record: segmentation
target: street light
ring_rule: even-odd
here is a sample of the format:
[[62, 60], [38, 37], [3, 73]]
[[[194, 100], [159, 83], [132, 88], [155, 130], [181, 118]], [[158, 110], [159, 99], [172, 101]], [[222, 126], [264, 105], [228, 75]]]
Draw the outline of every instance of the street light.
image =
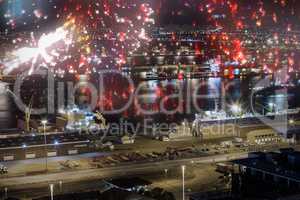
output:
[[289, 124], [291, 125], [295, 125], [295, 120], [293, 119], [289, 119]]
[[47, 151], [47, 145], [46, 130], [46, 126], [48, 122], [47, 120], [42, 120], [41, 122], [43, 126], [44, 139], [44, 143], [45, 159], [45, 169], [47, 173], [48, 169], [48, 160], [47, 156], [48, 158]]
[[185, 171], [186, 167], [184, 164], [182, 167], [181, 165], [182, 173], [182, 200], [185, 200]]
[[277, 107], [275, 106], [278, 106], [274, 103], [270, 102], [271, 103], [268, 103], [269, 110], [270, 110], [272, 114], [273, 112], [276, 116], [276, 114], [278, 111]]
[[4, 194], [5, 192], [4, 196], [6, 200], [8, 197], [8, 188], [6, 187], [4, 189]]
[[62, 186], [63, 182], [61, 181], [59, 181], [60, 194], [61, 192], [62, 194]]
[[234, 115], [239, 115], [242, 111], [241, 105], [239, 104], [234, 104], [232, 105], [231, 106], [231, 111], [232, 111]]
[[50, 194], [51, 200], [53, 200], [54, 192], [54, 185], [52, 184], [49, 185], [50, 190]]
[[231, 105], [231, 110], [234, 115], [234, 124], [235, 126], [234, 131], [235, 133], [233, 134], [237, 136], [237, 130], [236, 132], [237, 126], [237, 117], [241, 115], [242, 111], [241, 105], [236, 103], [236, 104]]

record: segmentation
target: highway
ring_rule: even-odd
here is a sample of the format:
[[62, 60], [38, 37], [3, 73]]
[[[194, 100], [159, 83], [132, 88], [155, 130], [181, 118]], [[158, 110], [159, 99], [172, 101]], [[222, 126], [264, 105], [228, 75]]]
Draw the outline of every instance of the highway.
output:
[[[24, 148], [24, 144], [27, 147], [39, 147], [44, 146], [45, 141], [44, 140], [44, 135], [29, 135], [31, 136], [26, 136], [10, 138], [4, 138], [0, 140], [0, 150], [8, 150], [20, 148]], [[85, 135], [77, 133], [68, 133], [60, 134], [62, 133], [58, 133], [56, 134], [49, 134], [46, 136], [46, 140], [47, 146], [54, 146], [60, 144], [60, 145], [67, 144], [84, 143], [89, 142], [87, 137]]]
[[102, 179], [114, 177], [118, 176], [131, 175], [137, 175], [155, 171], [160, 172], [167, 168], [181, 167], [181, 165], [202, 164], [207, 164], [216, 162], [220, 162], [247, 157], [249, 153], [234, 153], [230, 154], [218, 155], [198, 158], [188, 159], [163, 161], [154, 163], [133, 164], [122, 166], [106, 168], [94, 169], [78, 170], [61, 172], [57, 173], [53, 173], [38, 175], [18, 177], [5, 178], [1, 178], [0, 183], [1, 188], [7, 187], [8, 188], [26, 188], [37, 184], [54, 183], [58, 183], [59, 181], [68, 182], [76, 182], [93, 179]]
[[[5, 187], [12, 188], [27, 188], [37, 184], [54, 183], [58, 183], [59, 181], [68, 182], [78, 182], [93, 179], [102, 179], [127, 175], [142, 175], [151, 172], [162, 172], [164, 169], [180, 167], [182, 165], [205, 164], [243, 158], [248, 156], [248, 151], [243, 152], [239, 151], [232, 151], [227, 154], [210, 155], [193, 158], [172, 160], [168, 160], [152, 162], [135, 162], [133, 161], [129, 164], [122, 164], [117, 166], [100, 168], [90, 168], [70, 169], [63, 171], [51, 170], [46, 174], [30, 173], [26, 175], [27, 168], [21, 169], [21, 175], [15, 176], [2, 176], [0, 180], [0, 189]], [[81, 158], [87, 160], [94, 157], [110, 155], [110, 153], [91, 153], [78, 155], [49, 158], [49, 163], [56, 163], [55, 166], [59, 167], [58, 163], [59, 161], [72, 160], [76, 161]], [[20, 170], [20, 165], [31, 168], [33, 166], [43, 165], [44, 159], [40, 158], [41, 159], [34, 159], [19, 161], [13, 161], [2, 163], [10, 169], [14, 168]], [[288, 147], [285, 145], [280, 145], [278, 146], [263, 146], [260, 148], [255, 148], [249, 151], [273, 151], [278, 149]], [[297, 145], [292, 147], [298, 150], [300, 147]], [[29, 166], [24, 165], [29, 163]]]

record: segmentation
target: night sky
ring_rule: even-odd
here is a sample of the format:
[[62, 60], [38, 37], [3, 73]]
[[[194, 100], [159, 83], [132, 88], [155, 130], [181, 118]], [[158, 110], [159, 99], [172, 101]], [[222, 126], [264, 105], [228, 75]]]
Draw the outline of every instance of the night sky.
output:
[[[262, 25], [267, 28], [275, 26], [281, 28], [288, 24], [295, 27], [300, 19], [300, 13], [296, 11], [300, 9], [300, 1], [294, 0], [237, 0], [180, 0], [150, 0], [141, 2], [150, 2], [155, 11], [156, 24], [160, 26], [170, 25], [168, 24], [202, 26], [215, 25], [211, 18], [218, 19], [219, 22], [228, 27], [232, 26], [235, 20], [241, 20], [246, 24], [254, 27], [258, 20], [261, 16]], [[58, 15], [62, 16], [66, 14], [63, 10], [64, 6], [72, 7], [76, 4], [76, 0], [0, 0], [0, 23], [1, 33], [7, 29], [11, 32], [25, 29], [28, 30], [32, 29], [38, 24], [41, 26], [47, 26], [48, 23], [59, 21]], [[235, 5], [235, 2], [238, 6], [237, 10], [233, 11], [229, 4]], [[118, 0], [108, 0], [107, 3], [114, 3]], [[88, 4], [89, 1], [81, 1], [81, 4]], [[273, 24], [275, 17], [277, 22]], [[131, 0], [124, 2], [131, 2]], [[259, 16], [252, 16], [257, 14]]]
[[[213, 45], [218, 54], [213, 57], [224, 57], [223, 62], [238, 62], [245, 66], [259, 61], [265, 70], [275, 69], [282, 65], [287, 63], [292, 70], [299, 67], [297, 62], [298, 58], [297, 46], [299, 42], [300, 1], [296, 0], [83, 0], [0, 0], [1, 23], [0, 47], [4, 50], [2, 54], [2, 63], [8, 74], [26, 63], [34, 70], [41, 64], [55, 69], [57, 73], [63, 74], [67, 71], [76, 72], [76, 68], [87, 66], [86, 72], [96, 72], [98, 68], [115, 68], [120, 69], [126, 62], [126, 57], [137, 52], [147, 53], [150, 47], [152, 38], [150, 32], [157, 27], [172, 26], [187, 26], [199, 29], [221, 30], [219, 35], [210, 35], [207, 39], [212, 44], [217, 41], [219, 45]], [[268, 41], [270, 46], [268, 54], [261, 51], [250, 54], [246, 44], [245, 37], [232, 35], [232, 31], [247, 32], [252, 32], [270, 30]], [[284, 49], [284, 44], [288, 47], [295, 46], [293, 50], [287, 54]], [[259, 39], [256, 34], [248, 35], [249, 39], [254, 41]], [[202, 44], [198, 44], [193, 47], [199, 53]], [[178, 42], [175, 33], [172, 38], [174, 43]], [[273, 44], [278, 44], [275, 50]]]

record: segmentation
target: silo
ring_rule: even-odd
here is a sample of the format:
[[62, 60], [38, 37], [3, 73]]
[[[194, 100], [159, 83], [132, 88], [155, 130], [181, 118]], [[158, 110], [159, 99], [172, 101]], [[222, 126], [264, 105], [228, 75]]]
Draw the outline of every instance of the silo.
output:
[[12, 95], [7, 91], [7, 89], [9, 86], [9, 84], [8, 83], [0, 82], [0, 130], [2, 130], [16, 128], [16, 112], [15, 114], [16, 109], [14, 103]]

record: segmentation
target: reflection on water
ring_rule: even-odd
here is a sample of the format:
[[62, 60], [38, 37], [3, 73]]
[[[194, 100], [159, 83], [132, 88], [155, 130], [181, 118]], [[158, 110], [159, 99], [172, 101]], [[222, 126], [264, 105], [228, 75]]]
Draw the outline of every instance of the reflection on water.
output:
[[[146, 111], [154, 111], [154, 113], [164, 113], [161, 109], [160, 104], [163, 100], [164, 106], [167, 110], [173, 110], [179, 106], [177, 105], [182, 105], [180, 113], [192, 116], [202, 110], [228, 110], [230, 105], [234, 103], [240, 103], [245, 111], [250, 111], [251, 94], [255, 85], [259, 81], [256, 79], [236, 79], [232, 80], [219, 78], [210, 78], [206, 79], [172, 80], [152, 80], [136, 83], [136, 89], [139, 89], [139, 103]], [[262, 107], [266, 107], [270, 111], [285, 109], [287, 102], [290, 108], [299, 107], [300, 94], [298, 94], [299, 88], [295, 88], [287, 94], [274, 93], [274, 91], [264, 92], [256, 96], [255, 101]], [[16, 126], [16, 119], [15, 106], [9, 94], [5, 92], [6, 83], [0, 83], [0, 129], [12, 128]], [[129, 93], [128, 86], [124, 87], [125, 84], [115, 81], [107, 85], [107, 97], [115, 97], [127, 99]], [[132, 104], [126, 117], [134, 117], [140, 114], [135, 111], [138, 109], [134, 109]], [[182, 102], [177, 101], [179, 96]], [[256, 108], [257, 112], [262, 108]], [[111, 103], [111, 101], [107, 101], [106, 102]]]
[[[294, 107], [299, 106], [298, 99], [294, 94], [295, 93], [281, 94], [272, 90], [271, 92], [253, 96], [251, 95], [256, 83], [260, 80], [256, 79], [237, 79], [231, 80], [219, 78], [210, 78], [208, 79], [173, 80], [162, 80], [164, 81], [154, 80], [142, 82], [143, 86], [143, 91], [140, 102], [148, 105], [151, 104], [150, 108], [157, 111], [158, 105], [162, 98], [166, 98], [172, 94], [176, 94], [183, 97], [184, 105], [183, 113], [194, 114], [202, 110], [228, 110], [230, 105], [237, 103], [241, 104], [245, 111], [251, 111], [250, 102], [252, 99], [256, 110], [260, 110], [262, 108], [256, 108], [258, 106], [266, 107], [272, 104], [278, 110], [283, 110], [289, 107]], [[174, 104], [169, 107], [174, 108], [179, 104]], [[172, 104], [171, 100], [169, 104]]]
[[[162, 97], [167, 97], [176, 94], [179, 96], [181, 96], [184, 102], [184, 108], [191, 107], [191, 112], [196, 113], [199, 109], [204, 110], [221, 109], [225, 109], [226, 104], [238, 101], [247, 102], [247, 99], [244, 99], [244, 97], [248, 97], [251, 90], [249, 82], [245, 80], [239, 80], [239, 79], [231, 81], [223, 80], [220, 78], [208, 78], [210, 79], [205, 79], [177, 80], [166, 80], [162, 81], [154, 80], [143, 82], [142, 83], [145, 87], [143, 88], [144, 95], [142, 97], [141, 103], [149, 104], [153, 104], [158, 103]], [[144, 93], [148, 93], [146, 96]]]

